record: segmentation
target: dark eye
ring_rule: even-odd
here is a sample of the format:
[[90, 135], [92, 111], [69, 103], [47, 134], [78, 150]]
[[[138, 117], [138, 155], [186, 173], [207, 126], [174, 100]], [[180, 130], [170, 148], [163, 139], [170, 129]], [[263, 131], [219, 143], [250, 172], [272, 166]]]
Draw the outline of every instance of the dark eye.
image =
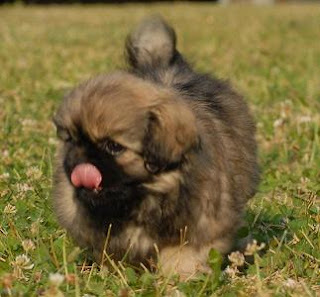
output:
[[147, 170], [148, 171], [153, 174], [155, 174], [161, 171], [163, 168], [158, 164], [150, 162], [145, 162], [145, 167]]
[[64, 141], [67, 142], [72, 140], [72, 139], [71, 135], [67, 129], [61, 128], [57, 128], [57, 134], [58, 138], [59, 138]]
[[126, 149], [123, 146], [109, 139], [105, 141], [103, 147], [108, 153], [114, 156], [116, 156], [123, 152]]

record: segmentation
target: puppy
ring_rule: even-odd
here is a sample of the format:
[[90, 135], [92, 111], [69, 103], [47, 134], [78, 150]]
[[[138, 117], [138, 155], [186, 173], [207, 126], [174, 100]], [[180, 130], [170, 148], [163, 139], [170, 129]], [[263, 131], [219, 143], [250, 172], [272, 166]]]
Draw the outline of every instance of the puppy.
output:
[[144, 20], [127, 38], [126, 50], [129, 69], [111, 74], [101, 75], [82, 83], [65, 97], [54, 118], [60, 140], [54, 176], [54, 210], [60, 223], [81, 246], [92, 250], [95, 260], [100, 264], [106, 255], [116, 261], [124, 260], [134, 265], [155, 263], [165, 273], [179, 273], [183, 279], [199, 271], [205, 271], [208, 252], [213, 248], [224, 254], [230, 251], [248, 199], [254, 195], [258, 182], [258, 172], [254, 122], [243, 99], [225, 82], [194, 71], [176, 49], [176, 34], [159, 16]]

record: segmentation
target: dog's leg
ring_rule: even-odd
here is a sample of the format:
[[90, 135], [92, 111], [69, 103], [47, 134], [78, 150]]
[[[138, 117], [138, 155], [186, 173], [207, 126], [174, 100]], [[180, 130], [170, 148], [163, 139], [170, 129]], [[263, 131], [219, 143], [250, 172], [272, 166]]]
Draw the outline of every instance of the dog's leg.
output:
[[176, 274], [179, 274], [180, 280], [184, 280], [189, 279], [195, 277], [199, 273], [210, 273], [211, 270], [207, 264], [208, 254], [210, 250], [211, 246], [197, 248], [190, 246], [186, 245], [184, 246], [179, 246], [167, 247], [161, 250], [159, 254], [159, 261], [158, 265], [159, 269], [164, 275], [169, 276]]

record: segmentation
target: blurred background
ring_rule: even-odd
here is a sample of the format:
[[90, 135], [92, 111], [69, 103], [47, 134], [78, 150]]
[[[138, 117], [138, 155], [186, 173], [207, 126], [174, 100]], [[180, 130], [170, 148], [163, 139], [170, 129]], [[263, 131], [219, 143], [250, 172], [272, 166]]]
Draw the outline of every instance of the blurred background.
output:
[[70, 4], [81, 3], [85, 4], [104, 3], [111, 3], [115, 4], [128, 3], [153, 3], [184, 2], [207, 2], [227, 4], [232, 3], [240, 3], [263, 4], [287, 3], [320, 3], [320, 0], [188, 0], [184, 1], [178, 0], [165, 1], [157, 0], [159, 1], [153, 0], [0, 0], [0, 4], [9, 3], [37, 4]]
[[[74, 296], [78, 297], [109, 296], [119, 297], [182, 296], [268, 297], [272, 296], [311, 297], [320, 296], [320, 76], [320, 0], [260, 0], [176, 1], [138, 1], [30, 0], [0, 1], [0, 32], [0, 279], [0, 296]], [[66, 92], [80, 82], [98, 74], [126, 68], [123, 47], [127, 33], [144, 17], [156, 13], [161, 15], [175, 28], [178, 38], [178, 49], [197, 70], [227, 80], [245, 97], [256, 121], [260, 165], [262, 174], [259, 192], [249, 203], [245, 219], [245, 227], [239, 236], [249, 236], [266, 245], [263, 256], [254, 254], [255, 262], [239, 268], [215, 270], [216, 278], [204, 277], [185, 283], [169, 281], [147, 271], [137, 275], [131, 267], [119, 267], [118, 273], [109, 272], [94, 265], [90, 266], [84, 252], [77, 249], [63, 230], [59, 228], [52, 211], [51, 193], [52, 171], [57, 143], [56, 131], [52, 123], [52, 117]]]

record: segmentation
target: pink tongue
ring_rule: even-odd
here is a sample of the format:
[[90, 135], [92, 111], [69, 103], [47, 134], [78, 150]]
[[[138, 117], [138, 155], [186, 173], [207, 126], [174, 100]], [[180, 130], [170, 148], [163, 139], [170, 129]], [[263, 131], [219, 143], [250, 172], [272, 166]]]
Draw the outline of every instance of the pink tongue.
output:
[[84, 187], [90, 189], [98, 189], [101, 182], [102, 178], [100, 171], [93, 165], [89, 163], [83, 163], [78, 165], [73, 169], [73, 170], [71, 174], [71, 180], [72, 184], [76, 187]]

